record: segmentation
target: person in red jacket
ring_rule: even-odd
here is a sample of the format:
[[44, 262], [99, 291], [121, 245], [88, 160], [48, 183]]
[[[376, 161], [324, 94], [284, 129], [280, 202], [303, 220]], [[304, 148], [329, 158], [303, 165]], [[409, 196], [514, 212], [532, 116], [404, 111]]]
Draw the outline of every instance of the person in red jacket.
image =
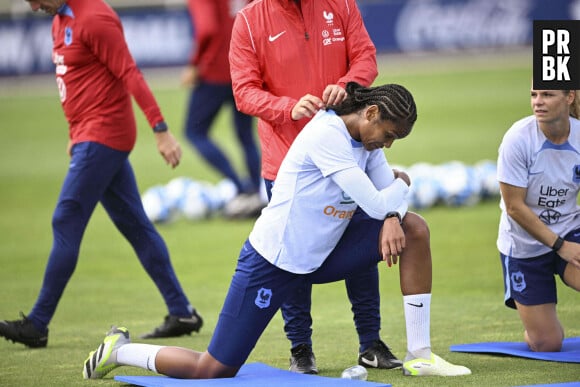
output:
[[[229, 45], [234, 17], [238, 10], [246, 4], [246, 0], [188, 0], [188, 8], [194, 29], [195, 47], [190, 58], [189, 64], [182, 73], [182, 84], [192, 87], [189, 100], [185, 131], [186, 137], [203, 158], [216, 170], [233, 182], [241, 199], [235, 198], [224, 206], [224, 214], [229, 217], [247, 217], [256, 215], [265, 206], [259, 192], [259, 187], [261, 183], [259, 150], [254, 137], [253, 118], [237, 110], [234, 103], [228, 57]], [[210, 129], [222, 107], [227, 104], [232, 108], [232, 116], [237, 138], [242, 148], [248, 178], [242, 180], [224, 153], [209, 136]], [[242, 201], [245, 205], [240, 207]]]
[[[340, 103], [346, 96], [345, 86], [350, 80], [369, 87], [377, 76], [376, 49], [368, 34], [355, 0], [254, 0], [238, 14], [234, 23], [230, 48], [230, 64], [235, 101], [240, 111], [258, 117], [258, 132], [262, 150], [262, 172], [269, 198], [281, 163], [297, 135], [316, 112], [325, 106]], [[348, 277], [345, 281], [354, 316], [355, 325], [359, 336], [359, 364], [373, 368], [399, 368], [402, 364], [380, 338], [380, 305], [377, 267], [371, 267], [365, 272]], [[287, 336], [291, 343], [290, 371], [317, 374], [317, 367], [312, 348], [311, 285], [305, 284], [303, 288], [293, 294], [281, 308]]]
[[[166, 244], [145, 214], [132, 167], [128, 158], [136, 140], [136, 126], [131, 97], [135, 99], [153, 130], [158, 150], [166, 163], [175, 168], [180, 163], [181, 147], [169, 130], [157, 103], [128, 49], [119, 17], [103, 0], [26, 0], [33, 11], [41, 10], [53, 16], [52, 33], [53, 47], [52, 58], [56, 68], [56, 80], [63, 109], [69, 125], [69, 142], [67, 150], [71, 158], [52, 220], [53, 242], [40, 292], [32, 311], [16, 321], [0, 321], [0, 335], [30, 347], [46, 347], [48, 340], [48, 327], [66, 286], [76, 267], [83, 234], [97, 204], [101, 203], [117, 228], [131, 244], [143, 266], [161, 293], [169, 312], [162, 325], [142, 337], [147, 338], [179, 336], [200, 330], [203, 322], [185, 295], [172, 266]], [[120, 262], [113, 270], [124, 270]]]

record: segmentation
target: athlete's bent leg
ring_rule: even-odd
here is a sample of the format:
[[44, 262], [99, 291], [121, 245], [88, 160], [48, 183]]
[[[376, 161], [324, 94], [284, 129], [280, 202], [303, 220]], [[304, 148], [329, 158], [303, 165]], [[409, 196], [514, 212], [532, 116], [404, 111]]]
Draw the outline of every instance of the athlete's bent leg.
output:
[[557, 316], [555, 303], [551, 303], [538, 305], [523, 305], [516, 301], [517, 309], [525, 329], [524, 336], [527, 343], [532, 351], [541, 352], [557, 352], [561, 350], [562, 343], [564, 336], [563, 328]]
[[403, 219], [403, 229], [405, 233], [406, 245], [400, 257], [399, 269], [400, 271], [400, 281], [401, 291], [403, 295], [410, 295], [431, 293], [432, 283], [432, 261], [430, 243], [430, 234], [428, 226], [425, 220], [419, 215], [409, 211]]
[[155, 362], [157, 372], [174, 378], [189, 379], [202, 379], [225, 378], [234, 377], [237, 373], [240, 367], [232, 367], [225, 365], [220, 362], [207, 352], [198, 352], [188, 349], [180, 347], [163, 347], [157, 354]]
[[291, 342], [292, 349], [302, 344], [312, 346], [311, 336], [312, 334], [312, 319], [310, 311], [311, 309], [311, 299], [312, 285], [308, 283], [303, 283], [288, 295], [286, 302], [281, 306], [281, 312], [284, 322], [284, 328], [287, 337]]
[[380, 305], [379, 278], [377, 265], [374, 265], [367, 270], [359, 272], [345, 279], [345, 283], [353, 314], [353, 318], [359, 339], [359, 352], [363, 352], [371, 346], [375, 341], [380, 339], [379, 331], [381, 326]]

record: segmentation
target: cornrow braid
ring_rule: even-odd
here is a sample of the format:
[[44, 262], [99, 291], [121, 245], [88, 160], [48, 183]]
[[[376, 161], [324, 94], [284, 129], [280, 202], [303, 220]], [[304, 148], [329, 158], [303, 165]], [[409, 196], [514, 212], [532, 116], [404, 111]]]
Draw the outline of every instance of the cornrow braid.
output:
[[340, 104], [327, 107], [333, 110], [339, 115], [345, 115], [359, 111], [367, 106], [374, 105], [378, 106], [381, 120], [387, 120], [396, 124], [398, 131], [399, 138], [406, 137], [410, 132], [417, 118], [417, 109], [412, 94], [403, 86], [396, 84], [389, 84], [373, 87], [364, 87], [355, 82], [349, 82], [346, 86], [347, 98]]

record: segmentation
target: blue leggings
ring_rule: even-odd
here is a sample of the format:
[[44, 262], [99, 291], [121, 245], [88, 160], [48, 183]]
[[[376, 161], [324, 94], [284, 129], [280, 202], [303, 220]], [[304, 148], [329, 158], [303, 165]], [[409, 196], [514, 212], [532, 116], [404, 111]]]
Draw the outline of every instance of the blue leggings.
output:
[[383, 222], [366, 217], [354, 216], [339, 243], [320, 268], [310, 274], [294, 274], [278, 268], [259, 255], [248, 241], [243, 246], [233, 278], [208, 350], [210, 354], [223, 364], [233, 367], [240, 367], [247, 359], [262, 333], [279, 308], [299, 289], [313, 284], [333, 282], [365, 273], [371, 268], [377, 268], [377, 263], [382, 260], [378, 250], [379, 233]]
[[[379, 278], [377, 265], [373, 265], [364, 270], [355, 272], [345, 276], [345, 284], [354, 317], [354, 321], [359, 339], [359, 351], [362, 352], [372, 345], [373, 341], [380, 339], [379, 333], [381, 324], [380, 309]], [[288, 296], [280, 308], [285, 323], [284, 327], [287, 337], [291, 342], [292, 348], [302, 344], [312, 345], [312, 331], [311, 302], [312, 284], [304, 282], [299, 286]], [[355, 224], [359, 222], [376, 222], [358, 208], [354, 216]], [[270, 180], [265, 180], [266, 191], [270, 199], [271, 191], [274, 182]], [[373, 252], [377, 251], [378, 243], [369, 254], [374, 257]]]
[[53, 317], [58, 303], [76, 267], [81, 241], [89, 220], [99, 200], [117, 228], [131, 244], [141, 263], [160, 291], [171, 314], [181, 316], [191, 315], [191, 307], [174, 272], [165, 243], [145, 214], [132, 168], [128, 160], [129, 153], [118, 151], [94, 142], [86, 142], [74, 145], [68, 172], [65, 178], [52, 220], [53, 242], [39, 296], [32, 310], [28, 316], [39, 330], [44, 331]]
[[[255, 141], [252, 123], [252, 117], [238, 111], [235, 107], [231, 85], [212, 84], [201, 81], [193, 90], [190, 96], [186, 126], [186, 137], [208, 163], [225, 177], [233, 181], [239, 192], [258, 191], [261, 178], [260, 173], [260, 158], [258, 148]], [[226, 103], [231, 104], [234, 124], [237, 138], [242, 148], [246, 166], [251, 182], [250, 188], [241, 180], [226, 156], [210, 138], [208, 133], [213, 122], [221, 108]]]

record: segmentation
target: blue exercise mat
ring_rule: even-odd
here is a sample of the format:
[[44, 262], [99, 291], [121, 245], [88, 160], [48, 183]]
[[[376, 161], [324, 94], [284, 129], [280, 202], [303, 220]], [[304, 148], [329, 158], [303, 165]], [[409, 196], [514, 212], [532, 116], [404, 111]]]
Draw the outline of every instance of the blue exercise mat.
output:
[[530, 350], [526, 343], [522, 342], [487, 342], [467, 344], [450, 345], [450, 350], [456, 352], [485, 353], [501, 354], [540, 360], [560, 362], [580, 363], [580, 337], [564, 338], [562, 349], [560, 352], [534, 352]]
[[250, 363], [243, 366], [235, 377], [231, 378], [213, 379], [177, 379], [164, 376], [114, 376], [116, 381], [132, 384], [137, 386], [152, 387], [206, 386], [211, 386], [228, 387], [232, 386], [239, 387], [294, 387], [298, 386], [319, 387], [391, 387], [390, 384], [326, 377], [311, 375], [301, 374], [279, 369], [260, 363]]

